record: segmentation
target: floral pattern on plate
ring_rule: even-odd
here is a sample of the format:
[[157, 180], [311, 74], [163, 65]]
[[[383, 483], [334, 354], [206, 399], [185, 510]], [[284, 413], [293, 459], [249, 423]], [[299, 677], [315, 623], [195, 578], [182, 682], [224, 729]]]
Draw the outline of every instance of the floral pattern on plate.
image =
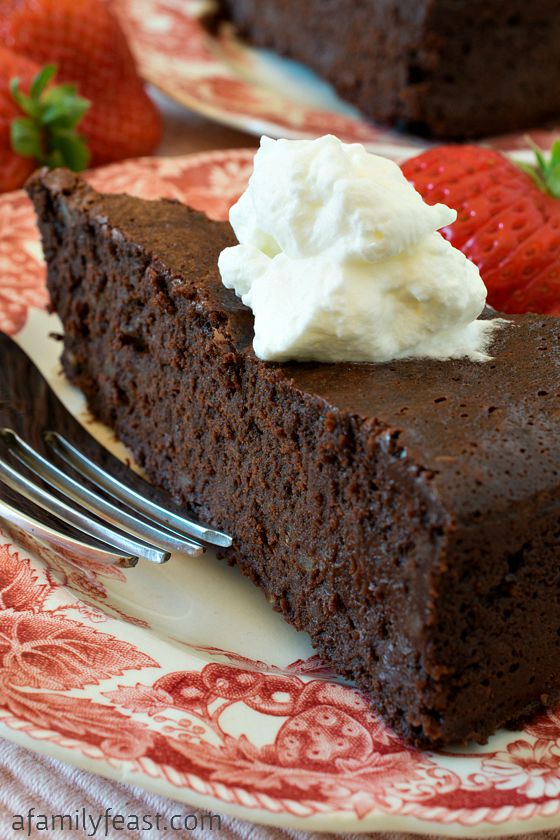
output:
[[[6, 737], [103, 775], [126, 780], [177, 799], [275, 825], [350, 831], [398, 830], [476, 835], [488, 830], [501, 834], [560, 826], [560, 717], [554, 709], [531, 722], [523, 731], [497, 733], [487, 745], [423, 754], [407, 746], [384, 725], [357, 691], [332, 677], [309, 648], [307, 637], [288, 628], [270, 609], [253, 586], [208, 554], [203, 560], [173, 558], [166, 568], [141, 564], [129, 572], [79, 564], [73, 558], [44, 551], [34, 555], [30, 544], [15, 545], [5, 536], [0, 539], [0, 732]], [[251, 151], [232, 151], [169, 159], [145, 159], [109, 166], [88, 176], [99, 189], [131, 192], [150, 199], [165, 196], [187, 201], [221, 219], [244, 186], [251, 169]], [[0, 196], [0, 251], [4, 281], [0, 285], [0, 319], [41, 364], [52, 351], [48, 337], [53, 320], [39, 310], [45, 306], [44, 273], [32, 209], [22, 192]], [[56, 389], [69, 388], [48, 364], [44, 369]]]

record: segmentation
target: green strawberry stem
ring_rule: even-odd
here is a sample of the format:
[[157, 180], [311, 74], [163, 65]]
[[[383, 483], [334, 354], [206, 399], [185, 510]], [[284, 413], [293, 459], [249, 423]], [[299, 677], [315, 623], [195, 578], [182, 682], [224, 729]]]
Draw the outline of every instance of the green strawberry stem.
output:
[[76, 128], [90, 106], [90, 102], [78, 95], [74, 84], [61, 84], [47, 87], [54, 78], [57, 71], [56, 65], [50, 64], [43, 67], [33, 79], [28, 96], [19, 89], [19, 78], [13, 78], [10, 83], [10, 93], [25, 115], [14, 119], [11, 124], [11, 145], [14, 152], [24, 157], [34, 158], [38, 164], [50, 167], [64, 166], [76, 171], [84, 170], [89, 162], [90, 154], [84, 138], [76, 132]]
[[540, 189], [556, 198], [560, 198], [560, 140], [557, 140], [552, 146], [550, 156], [548, 160], [542, 150], [528, 137], [529, 144], [535, 153], [536, 161], [536, 165], [532, 165], [520, 163], [518, 164], [534, 181]]

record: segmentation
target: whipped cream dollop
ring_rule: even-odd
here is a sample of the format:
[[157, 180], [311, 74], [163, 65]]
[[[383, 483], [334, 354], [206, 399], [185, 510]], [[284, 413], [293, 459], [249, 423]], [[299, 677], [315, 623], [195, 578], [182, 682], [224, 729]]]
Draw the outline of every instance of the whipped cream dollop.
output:
[[486, 301], [486, 289], [476, 266], [436, 231], [455, 220], [456, 212], [443, 204], [427, 205], [393, 161], [367, 152], [361, 144], [344, 144], [332, 135], [309, 141], [261, 139], [248, 187], [230, 212], [230, 221], [240, 244], [223, 250], [218, 261], [223, 284], [234, 291], [254, 311], [254, 352], [267, 361], [310, 360], [327, 362], [356, 361], [380, 362], [411, 357], [488, 359], [487, 351], [497, 321], [477, 321]]

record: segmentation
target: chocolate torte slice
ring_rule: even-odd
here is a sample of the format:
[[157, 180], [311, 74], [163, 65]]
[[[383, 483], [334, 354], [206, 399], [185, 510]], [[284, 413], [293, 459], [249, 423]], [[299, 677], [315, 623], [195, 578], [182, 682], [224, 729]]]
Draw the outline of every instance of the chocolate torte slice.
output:
[[65, 327], [63, 362], [68, 378], [85, 392], [93, 413], [115, 430], [153, 481], [166, 489], [200, 519], [232, 533], [235, 546], [226, 555], [263, 590], [268, 600], [292, 625], [309, 633], [316, 648], [337, 673], [355, 681], [388, 723], [410, 742], [427, 746], [484, 739], [498, 727], [528, 715], [559, 695], [560, 677], [560, 320], [537, 315], [517, 316], [495, 336], [491, 362], [414, 360], [383, 364], [264, 363], [253, 354], [253, 314], [221, 282], [216, 263], [221, 249], [235, 242], [231, 228], [171, 200], [147, 201], [121, 195], [99, 195], [73, 174], [60, 170], [38, 173], [28, 185], [42, 234], [51, 300]]

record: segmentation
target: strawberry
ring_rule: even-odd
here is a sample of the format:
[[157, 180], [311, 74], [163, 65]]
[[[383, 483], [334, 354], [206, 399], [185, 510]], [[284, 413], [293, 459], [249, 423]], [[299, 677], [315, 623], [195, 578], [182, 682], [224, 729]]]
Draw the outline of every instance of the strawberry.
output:
[[91, 151], [93, 165], [151, 153], [159, 141], [161, 133], [161, 119], [155, 106], [146, 93], [119, 22], [103, 0], [0, 0], [0, 42], [40, 64], [51, 62], [57, 64], [59, 80], [75, 83], [81, 94], [91, 101], [92, 105], [81, 126]]
[[442, 230], [443, 235], [477, 265], [488, 290], [488, 303], [501, 311], [516, 313], [531, 311], [560, 315], [560, 140], [553, 146], [549, 162], [537, 148], [537, 167], [516, 165], [499, 152], [475, 146], [443, 146], [433, 148], [405, 162], [402, 166], [403, 172], [430, 205], [442, 201], [458, 211], [458, 221]]
[[69, 84], [54, 86], [50, 85], [57, 69], [51, 64], [41, 70], [34, 62], [0, 46], [0, 192], [19, 188], [38, 164], [52, 166], [65, 165], [74, 170], [85, 169], [89, 156], [84, 140], [76, 133], [75, 128], [89, 106], [89, 102], [76, 95], [74, 86]]

